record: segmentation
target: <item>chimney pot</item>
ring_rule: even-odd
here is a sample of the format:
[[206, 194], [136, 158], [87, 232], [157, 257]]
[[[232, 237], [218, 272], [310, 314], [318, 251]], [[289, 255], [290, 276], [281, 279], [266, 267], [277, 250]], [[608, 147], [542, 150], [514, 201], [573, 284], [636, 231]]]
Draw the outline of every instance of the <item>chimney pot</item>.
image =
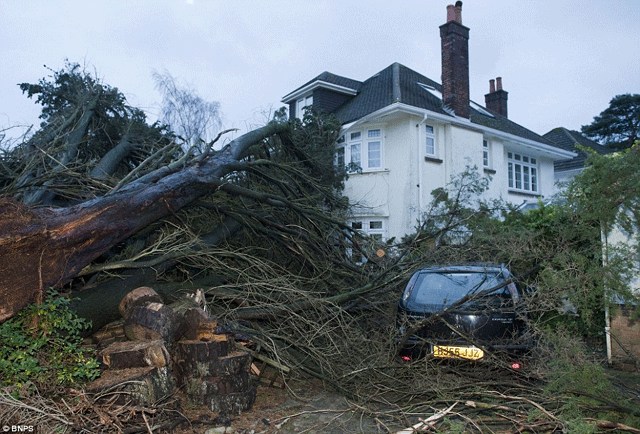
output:
[[454, 8], [455, 14], [455, 21], [461, 24], [462, 24], [461, 10], [462, 8], [462, 1], [457, 1]]
[[455, 6], [450, 4], [450, 5], [447, 6], [447, 18], [446, 22], [454, 21], [456, 20], [454, 7]]
[[502, 77], [498, 77], [490, 80], [490, 92], [485, 95], [485, 105], [487, 109], [496, 114], [506, 117], [508, 117], [508, 92], [504, 91], [502, 87]]

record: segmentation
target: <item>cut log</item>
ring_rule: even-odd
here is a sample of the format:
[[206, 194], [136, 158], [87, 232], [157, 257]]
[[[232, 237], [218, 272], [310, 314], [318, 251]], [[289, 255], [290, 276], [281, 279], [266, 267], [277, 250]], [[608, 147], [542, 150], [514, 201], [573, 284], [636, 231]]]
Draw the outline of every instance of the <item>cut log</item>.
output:
[[147, 286], [143, 286], [135, 289], [124, 296], [118, 306], [119, 311], [123, 318], [127, 318], [128, 314], [134, 307], [141, 306], [150, 303], [162, 303], [163, 300], [155, 290]]
[[213, 360], [229, 355], [229, 351], [233, 346], [233, 342], [225, 335], [216, 335], [215, 340], [207, 341], [183, 340], [176, 343], [175, 350], [175, 357], [174, 359], [176, 364], [201, 362], [207, 363]]
[[180, 319], [170, 307], [160, 303], [150, 303], [143, 306], [136, 306], [131, 309], [124, 323], [124, 329], [127, 337], [131, 340], [163, 340], [170, 346], [178, 335], [181, 324]]
[[120, 320], [109, 324], [102, 328], [92, 335], [92, 340], [99, 350], [102, 349], [115, 342], [121, 342], [127, 340], [124, 329], [124, 320]]
[[[233, 352], [226, 356], [199, 361], [192, 358], [184, 358], [176, 361], [175, 366], [175, 371], [177, 382], [180, 386], [185, 385], [188, 379], [194, 378], [217, 377], [235, 375], [248, 371], [252, 358], [247, 352]], [[185, 357], [184, 354], [180, 357]]]
[[100, 378], [86, 385], [86, 391], [95, 394], [96, 401], [108, 400], [116, 396], [116, 402], [120, 404], [131, 403], [141, 405], [153, 405], [170, 395], [174, 392], [174, 382], [168, 368], [146, 367], [142, 368], [106, 370]]
[[162, 340], [156, 340], [154, 341], [135, 341], [117, 342], [112, 344], [100, 351], [99, 356], [103, 364], [110, 369], [118, 369], [142, 367], [163, 367], [168, 366], [170, 361], [169, 354]]

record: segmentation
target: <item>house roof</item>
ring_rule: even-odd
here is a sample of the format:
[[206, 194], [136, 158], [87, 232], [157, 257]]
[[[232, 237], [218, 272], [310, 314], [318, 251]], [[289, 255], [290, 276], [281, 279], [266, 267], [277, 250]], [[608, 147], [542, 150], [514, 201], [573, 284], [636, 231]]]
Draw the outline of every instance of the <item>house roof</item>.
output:
[[[394, 63], [366, 80], [361, 82], [327, 72], [321, 74], [303, 85], [283, 98], [283, 102], [288, 102], [292, 100], [291, 96], [306, 88], [310, 88], [316, 83], [325, 82], [351, 89], [357, 90], [357, 94], [339, 107], [333, 112], [343, 124], [350, 123], [376, 111], [395, 103], [400, 103], [454, 118], [452, 111], [443, 105], [441, 96], [442, 88], [440, 84], [399, 63]], [[557, 147], [554, 143], [526, 128], [502, 116], [491, 113], [486, 109], [475, 103], [471, 103], [470, 118], [471, 123], [551, 146]]]
[[554, 165], [555, 171], [565, 171], [583, 168], [588, 155], [587, 153], [577, 148], [578, 145], [594, 150], [602, 155], [613, 151], [589, 139], [576, 131], [569, 130], [563, 127], [558, 127], [544, 134], [545, 138], [555, 144], [557, 147], [577, 153], [577, 156], [572, 159], [563, 161], [556, 161]]
[[327, 71], [325, 71], [317, 76], [283, 97], [282, 102], [287, 103], [293, 100], [301, 93], [319, 86], [333, 85], [334, 88], [342, 88], [346, 91], [353, 91], [353, 93], [357, 93], [360, 89], [362, 83], [356, 80], [334, 74]]

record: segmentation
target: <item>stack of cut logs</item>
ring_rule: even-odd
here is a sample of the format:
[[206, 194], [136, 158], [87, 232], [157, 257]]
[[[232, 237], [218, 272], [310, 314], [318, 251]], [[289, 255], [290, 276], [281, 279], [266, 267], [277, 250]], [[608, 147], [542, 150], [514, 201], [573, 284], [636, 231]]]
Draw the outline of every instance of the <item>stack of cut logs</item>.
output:
[[94, 341], [98, 344], [99, 358], [105, 369], [100, 378], [90, 384], [87, 389], [100, 397], [117, 396], [121, 402], [128, 401], [137, 404], [152, 405], [173, 394], [177, 388], [183, 391], [191, 404], [208, 406], [211, 411], [227, 414], [237, 414], [250, 408], [255, 400], [256, 390], [255, 383], [250, 376], [251, 355], [244, 351], [236, 351], [233, 337], [217, 333], [217, 322], [194, 302], [185, 302], [166, 306], [160, 297], [151, 287], [139, 287], [125, 296], [118, 307], [124, 319], [106, 327], [94, 335]]

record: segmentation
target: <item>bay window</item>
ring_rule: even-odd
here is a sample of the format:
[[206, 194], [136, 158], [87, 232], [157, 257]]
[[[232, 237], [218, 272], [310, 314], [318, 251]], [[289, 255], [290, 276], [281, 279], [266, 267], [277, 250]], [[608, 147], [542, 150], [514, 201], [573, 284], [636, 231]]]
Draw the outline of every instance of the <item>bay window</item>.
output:
[[526, 155], [508, 152], [508, 185], [510, 189], [520, 190], [526, 192], [537, 193], [539, 188], [538, 183], [538, 172], [537, 159]]

